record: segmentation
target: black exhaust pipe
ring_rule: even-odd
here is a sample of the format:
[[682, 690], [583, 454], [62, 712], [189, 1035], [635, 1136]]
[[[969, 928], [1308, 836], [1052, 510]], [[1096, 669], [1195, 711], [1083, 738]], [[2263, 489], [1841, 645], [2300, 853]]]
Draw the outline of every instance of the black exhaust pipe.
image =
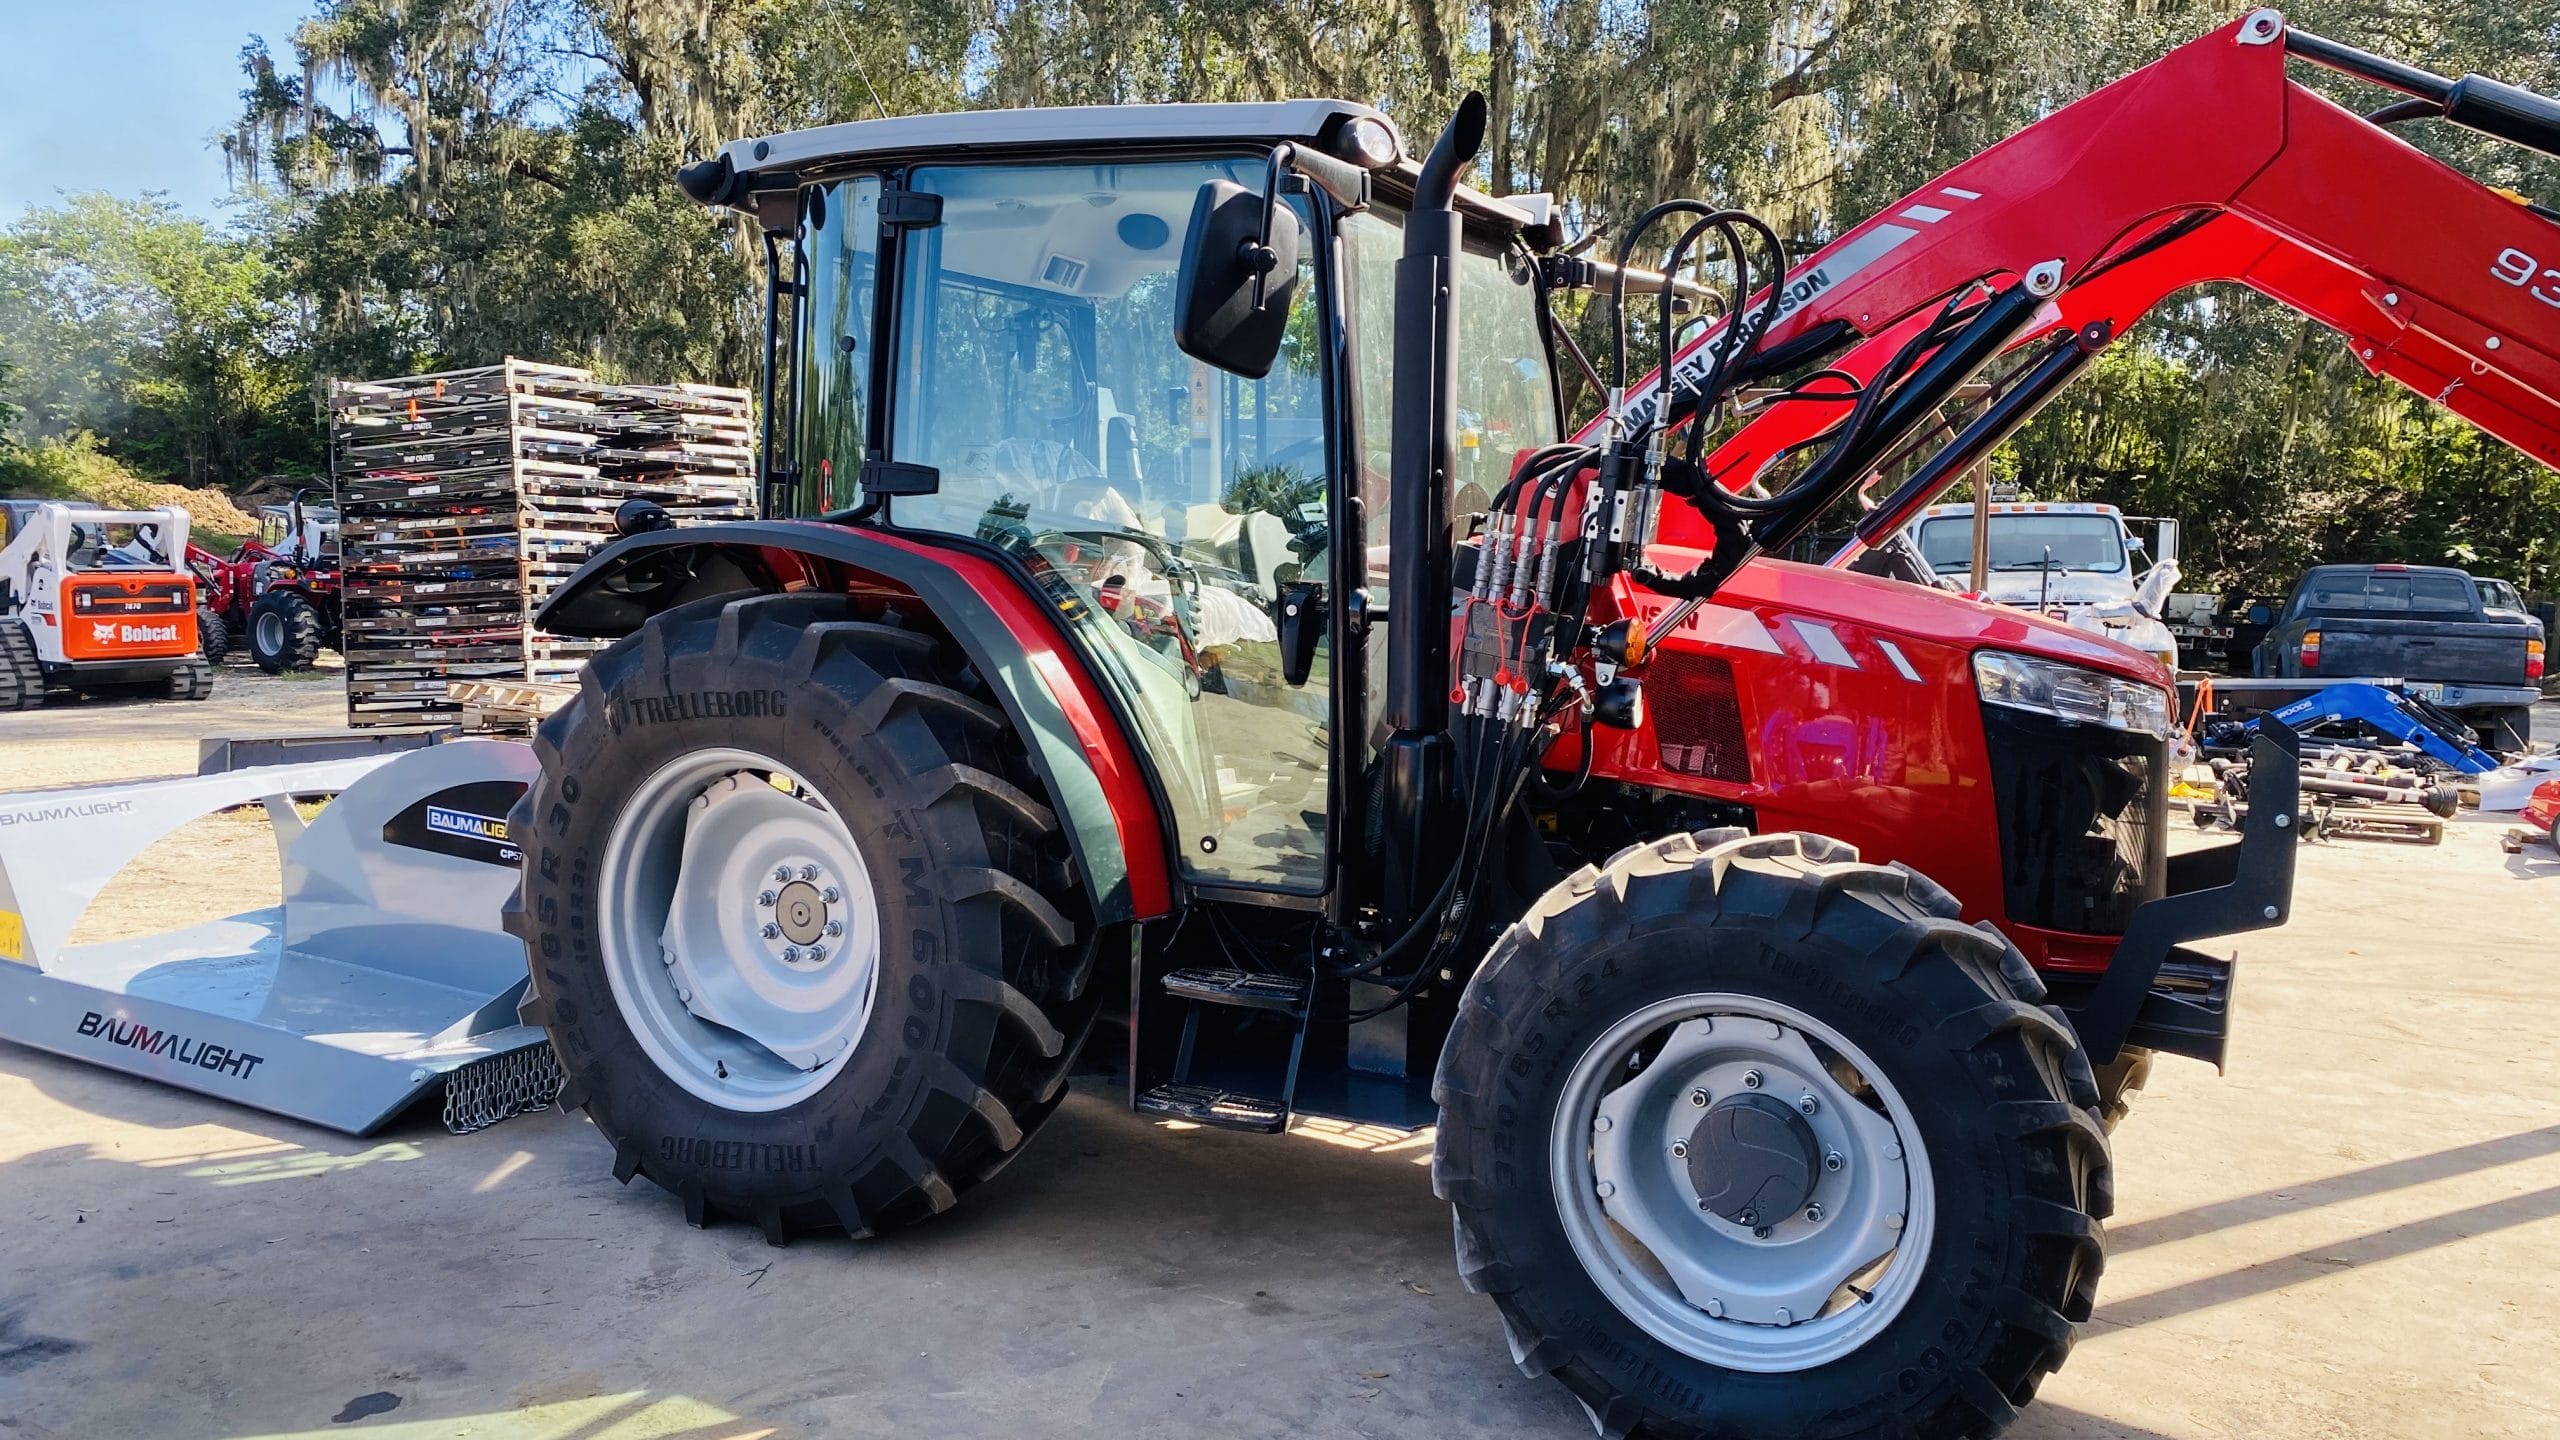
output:
[[1395, 272], [1389, 614], [1385, 717], [1391, 732], [1381, 755], [1386, 815], [1383, 905], [1392, 923], [1410, 922], [1428, 905], [1457, 837], [1431, 820], [1449, 813], [1453, 744], [1449, 731], [1450, 643], [1453, 549], [1448, 493], [1456, 445], [1455, 358], [1459, 301], [1456, 273], [1462, 227], [1454, 206], [1455, 189], [1485, 140], [1489, 109], [1481, 93], [1468, 93], [1421, 165]]

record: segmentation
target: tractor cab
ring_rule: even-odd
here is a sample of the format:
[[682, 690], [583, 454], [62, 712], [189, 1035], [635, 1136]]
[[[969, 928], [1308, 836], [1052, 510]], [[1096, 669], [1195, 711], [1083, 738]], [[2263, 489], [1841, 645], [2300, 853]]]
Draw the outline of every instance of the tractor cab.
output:
[[339, 553], [337, 512], [334, 507], [305, 505], [298, 496], [290, 502], [261, 504], [258, 515], [258, 540], [279, 556], [292, 558], [303, 564], [334, 563]]
[[[1335, 596], [1385, 610], [1391, 513], [1395, 271], [1413, 168], [1393, 127], [1367, 108], [1330, 100], [1260, 105], [1111, 107], [864, 121], [734, 146], [716, 163], [771, 232], [778, 259], [769, 513], [860, 513], [868, 524], [1001, 551], [1028, 567], [1077, 630], [1159, 774], [1183, 881], [1311, 902], [1331, 891], [1326, 834], [1371, 755], [1386, 627], [1330, 623]], [[1515, 239], [1532, 215], [1470, 193], [1458, 266], [1461, 441], [1445, 504], [1459, 520], [1483, 513], [1519, 451], [1560, 437], [1559, 399], [1533, 263]], [[1268, 227], [1284, 229], [1286, 271], [1259, 276], [1270, 333], [1259, 363], [1225, 367], [1185, 351], [1183, 321], [1205, 282], [1202, 257]]]

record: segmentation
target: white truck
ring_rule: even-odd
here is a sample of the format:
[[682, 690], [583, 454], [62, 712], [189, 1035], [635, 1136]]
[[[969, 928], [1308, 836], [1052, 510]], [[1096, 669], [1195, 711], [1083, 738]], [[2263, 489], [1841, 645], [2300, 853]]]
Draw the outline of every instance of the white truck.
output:
[[[2098, 503], [1993, 500], [1988, 509], [1985, 599], [2042, 613], [2149, 653], [2173, 670], [2178, 668], [2178, 644], [2164, 618], [2165, 603], [2178, 582], [2177, 521], [2162, 519], [2141, 522], [2153, 528], [2155, 538], [2147, 545], [2115, 506]], [[1913, 545], [1942, 585], [1970, 591], [1974, 554], [1974, 510], [1970, 503], [1929, 506], [1909, 526]]]

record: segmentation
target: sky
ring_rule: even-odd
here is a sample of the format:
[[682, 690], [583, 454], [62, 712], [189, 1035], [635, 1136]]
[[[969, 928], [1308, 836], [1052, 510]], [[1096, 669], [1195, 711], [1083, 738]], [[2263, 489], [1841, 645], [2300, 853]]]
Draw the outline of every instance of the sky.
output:
[[0, 225], [15, 220], [28, 206], [54, 204], [64, 192], [100, 190], [126, 196], [157, 190], [191, 214], [218, 218], [227, 188], [222, 156], [212, 137], [237, 117], [243, 83], [237, 54], [253, 33], [290, 62], [290, 36], [297, 23], [315, 8], [312, 0], [0, 0]]

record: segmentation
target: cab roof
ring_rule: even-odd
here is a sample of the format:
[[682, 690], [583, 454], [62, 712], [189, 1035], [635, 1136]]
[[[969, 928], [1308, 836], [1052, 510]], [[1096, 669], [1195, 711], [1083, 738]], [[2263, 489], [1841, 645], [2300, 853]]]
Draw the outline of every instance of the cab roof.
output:
[[1117, 142], [1142, 144], [1315, 142], [1349, 117], [1371, 117], [1393, 126], [1380, 111], [1360, 103], [1331, 99], [1300, 99], [1269, 102], [1135, 104], [964, 111], [858, 120], [730, 142], [718, 153], [737, 175], [780, 180], [807, 170], [844, 168], [869, 158], [897, 153], [1077, 147]]
[[[1263, 102], [1177, 103], [1041, 107], [896, 116], [854, 121], [729, 142], [706, 161], [679, 170], [678, 187], [703, 204], [757, 207], [769, 229], [787, 228], [788, 221], [753, 197], [782, 198], [809, 181], [892, 157], [975, 158], [1012, 152], [1096, 149], [1117, 144], [1144, 148], [1223, 147], [1264, 148], [1283, 141], [1325, 147], [1351, 118], [1376, 119], [1395, 137], [1397, 160], [1379, 172], [1399, 189], [1410, 189], [1420, 162], [1396, 124], [1376, 108], [1347, 100], [1310, 98]], [[1462, 184], [1454, 199], [1460, 212], [1511, 231], [1545, 223], [1553, 216], [1553, 198], [1541, 195], [1490, 196]]]

